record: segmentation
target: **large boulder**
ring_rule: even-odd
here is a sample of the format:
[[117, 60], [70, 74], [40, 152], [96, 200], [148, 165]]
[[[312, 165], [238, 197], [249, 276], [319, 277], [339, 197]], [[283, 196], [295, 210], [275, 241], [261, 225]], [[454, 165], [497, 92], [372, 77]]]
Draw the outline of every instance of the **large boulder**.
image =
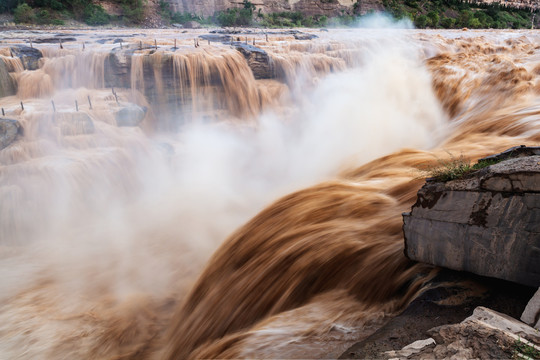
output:
[[269, 79], [275, 77], [273, 76], [274, 72], [272, 60], [266, 51], [252, 45], [240, 42], [234, 42], [233, 45], [236, 49], [243, 54], [256, 79]]
[[540, 148], [532, 148], [520, 147], [488, 160], [496, 163], [462, 178], [446, 182], [428, 181], [418, 193], [417, 201], [410, 213], [403, 214], [404, 221], [405, 253], [410, 259], [452, 269], [472, 272], [480, 275], [498, 278], [536, 287], [540, 286]]
[[28, 46], [18, 45], [10, 48], [11, 53], [16, 57], [19, 57], [21, 60], [25, 69], [28, 70], [35, 70], [39, 68], [39, 61], [43, 56], [40, 50]]
[[147, 109], [133, 104], [131, 104], [115, 112], [115, 118], [118, 126], [123, 127], [131, 127], [138, 126], [144, 119], [146, 115]]
[[11, 76], [6, 65], [2, 59], [0, 59], [0, 98], [7, 96], [16, 95], [16, 85]]
[[0, 118], [0, 150], [4, 149], [12, 143], [16, 139], [18, 134], [22, 132], [22, 128], [19, 122], [16, 120], [4, 118]]

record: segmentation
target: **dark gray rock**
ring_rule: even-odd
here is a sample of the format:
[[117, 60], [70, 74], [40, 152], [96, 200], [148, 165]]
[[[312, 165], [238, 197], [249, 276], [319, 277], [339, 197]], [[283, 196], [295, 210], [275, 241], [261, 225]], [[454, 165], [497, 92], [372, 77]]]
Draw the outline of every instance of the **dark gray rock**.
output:
[[274, 77], [274, 71], [272, 59], [270, 57], [265, 51], [259, 48], [252, 45], [239, 42], [234, 42], [233, 45], [235, 48], [243, 54], [256, 79], [269, 79]]
[[314, 34], [300, 33], [296, 33], [293, 35], [296, 40], [311, 40], [317, 38], [318, 38], [318, 36]]
[[201, 39], [213, 42], [228, 43], [230, 43], [232, 39], [233, 38], [229, 35], [221, 34], [204, 34], [199, 36]]
[[133, 104], [131, 104], [115, 112], [115, 118], [118, 126], [125, 127], [131, 127], [138, 126], [144, 119], [146, 115], [147, 109]]
[[19, 46], [14, 46], [9, 49], [13, 55], [13, 56], [21, 58], [23, 65], [26, 70], [35, 70], [39, 68], [39, 61], [43, 56], [40, 50], [28, 46], [18, 45]]
[[2, 59], [0, 59], [0, 98], [7, 96], [16, 95], [16, 84], [9, 73], [8, 69], [6, 65]]
[[4, 149], [12, 143], [16, 139], [18, 134], [22, 133], [22, 128], [19, 122], [16, 120], [4, 118], [0, 118], [0, 150]]
[[417, 201], [410, 213], [403, 214], [404, 219], [405, 253], [410, 259], [449, 268], [512, 281], [526, 285], [539, 287], [540, 283], [540, 154], [514, 158], [510, 158], [481, 170], [466, 178], [447, 182], [428, 182], [418, 193]]
[[74, 37], [51, 37], [49, 38], [38, 38], [33, 40], [34, 43], [58, 43], [63, 42], [61, 43], [69, 42], [73, 42], [78, 40]]

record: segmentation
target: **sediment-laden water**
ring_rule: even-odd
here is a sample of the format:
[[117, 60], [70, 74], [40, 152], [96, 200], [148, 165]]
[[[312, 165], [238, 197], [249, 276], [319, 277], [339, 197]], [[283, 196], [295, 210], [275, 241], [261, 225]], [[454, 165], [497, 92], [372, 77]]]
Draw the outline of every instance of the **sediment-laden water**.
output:
[[[0, 42], [0, 90], [9, 95], [0, 98], [5, 118], [19, 121], [19, 136], [0, 151], [0, 359], [34, 359], [330, 358], [339, 356], [347, 347], [372, 333], [419, 294], [434, 269], [410, 261], [404, 258], [401, 213], [410, 209], [428, 169], [452, 158], [475, 159], [520, 144], [537, 145], [540, 141], [540, 36], [532, 31], [422, 31], [398, 29], [309, 31], [319, 38], [297, 41], [292, 33], [280, 31], [242, 33], [220, 42], [197, 38], [207, 31], [146, 31], [137, 29], [106, 32], [66, 31], [59, 33], [76, 41], [38, 43], [39, 38], [59, 38], [55, 32], [5, 32]], [[9, 49], [16, 45], [31, 45], [44, 55], [33, 66]], [[264, 51], [248, 48], [247, 56], [237, 49], [247, 43]]]

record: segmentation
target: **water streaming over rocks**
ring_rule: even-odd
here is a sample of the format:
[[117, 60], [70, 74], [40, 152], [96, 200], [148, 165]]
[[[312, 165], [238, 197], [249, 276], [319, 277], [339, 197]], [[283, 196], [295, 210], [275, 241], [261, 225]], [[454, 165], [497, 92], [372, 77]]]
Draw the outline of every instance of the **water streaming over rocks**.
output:
[[[296, 40], [291, 34], [253, 32], [229, 44], [196, 39], [206, 31], [150, 33], [119, 30], [107, 35], [80, 31], [74, 43], [33, 45], [42, 55], [35, 70], [29, 70], [23, 57], [8, 50], [42, 34], [7, 32], [0, 45], [0, 105], [5, 111], [0, 123], [0, 261], [0, 357], [21, 359], [82, 358], [128, 359], [239, 358], [335, 358], [352, 343], [366, 337], [416, 297], [433, 274], [433, 269], [404, 258], [401, 215], [414, 203], [426, 169], [451, 156], [476, 159], [518, 144], [537, 145], [540, 141], [540, 56], [537, 33], [526, 31], [434, 31], [353, 29], [322, 32], [314, 40]], [[237, 41], [255, 43], [256, 49], [238, 45]]]

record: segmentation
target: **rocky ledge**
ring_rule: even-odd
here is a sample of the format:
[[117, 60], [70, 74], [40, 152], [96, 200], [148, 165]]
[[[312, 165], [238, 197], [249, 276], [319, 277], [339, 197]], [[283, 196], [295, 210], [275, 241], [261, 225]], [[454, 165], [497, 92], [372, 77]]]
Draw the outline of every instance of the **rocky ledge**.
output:
[[491, 165], [466, 175], [462, 178], [446, 182], [428, 181], [418, 193], [417, 201], [410, 213], [403, 214], [404, 221], [405, 253], [410, 259], [443, 267], [516, 282], [526, 285], [538, 287], [540, 283], [540, 147], [526, 147], [522, 146], [510, 149], [500, 154], [480, 160]]

